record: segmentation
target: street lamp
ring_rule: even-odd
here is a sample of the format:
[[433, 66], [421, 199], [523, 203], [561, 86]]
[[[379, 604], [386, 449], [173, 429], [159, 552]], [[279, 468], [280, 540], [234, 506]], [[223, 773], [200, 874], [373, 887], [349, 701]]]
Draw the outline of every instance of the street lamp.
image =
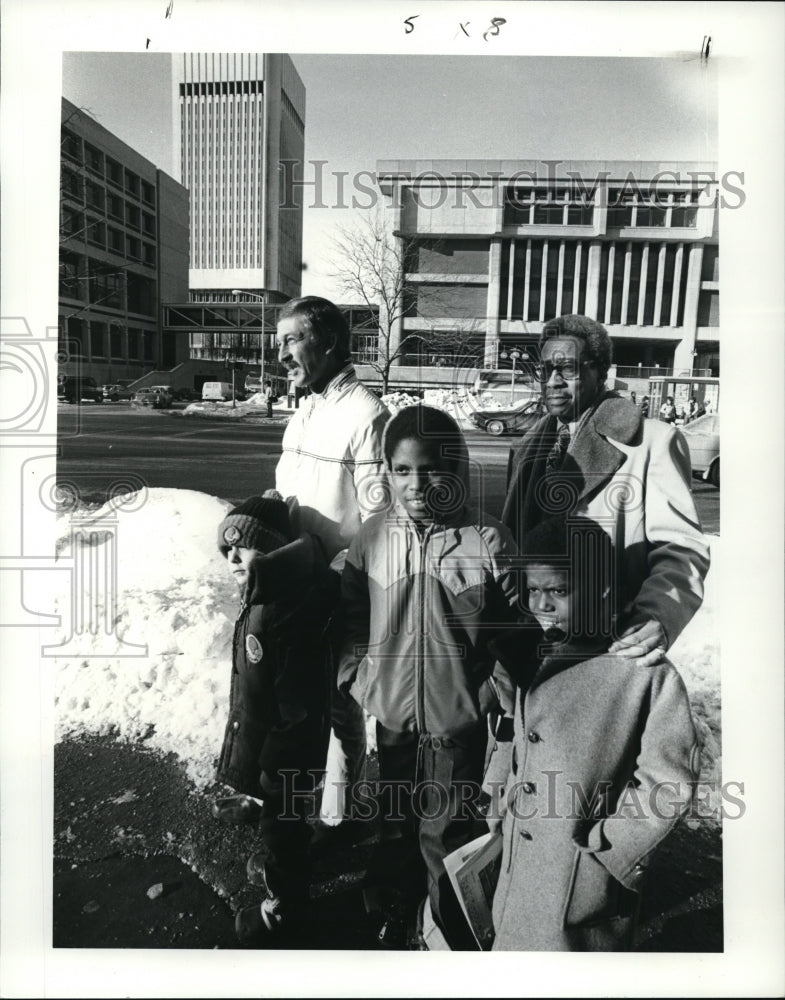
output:
[[512, 362], [511, 401], [511, 406], [514, 405], [515, 379], [516, 369], [516, 361], [521, 360], [527, 360], [529, 356], [527, 353], [516, 348], [509, 351], [502, 351], [499, 356], [504, 359], [509, 358]]
[[[265, 359], [265, 343], [264, 320], [262, 322], [261, 345], [260, 383], [260, 387], [263, 387], [264, 383]], [[230, 294], [237, 295], [247, 295], [264, 303], [266, 299], [264, 294], [255, 293], [239, 289], [232, 289]]]

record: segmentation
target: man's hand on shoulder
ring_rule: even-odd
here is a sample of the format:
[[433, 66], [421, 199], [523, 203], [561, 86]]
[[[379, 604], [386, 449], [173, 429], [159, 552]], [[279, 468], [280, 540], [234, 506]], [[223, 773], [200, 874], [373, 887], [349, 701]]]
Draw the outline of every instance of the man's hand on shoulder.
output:
[[612, 643], [608, 651], [611, 654], [635, 659], [641, 667], [654, 666], [664, 658], [667, 640], [663, 627], [655, 618], [640, 624], [635, 624], [628, 627], [617, 640]]

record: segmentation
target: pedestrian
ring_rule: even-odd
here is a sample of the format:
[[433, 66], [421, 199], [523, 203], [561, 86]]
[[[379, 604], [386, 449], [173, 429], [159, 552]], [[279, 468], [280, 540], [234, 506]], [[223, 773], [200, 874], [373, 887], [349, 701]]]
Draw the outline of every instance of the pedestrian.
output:
[[641, 413], [642, 417], [647, 418], [649, 415], [650, 402], [650, 398], [648, 395], [644, 395], [641, 404]]
[[519, 544], [538, 522], [557, 513], [578, 514], [598, 520], [610, 534], [619, 568], [620, 634], [609, 651], [639, 658], [642, 666], [658, 662], [701, 605], [704, 579], [709, 566], [709, 551], [692, 498], [689, 452], [682, 433], [657, 421], [643, 419], [639, 410], [604, 385], [613, 352], [610, 338], [603, 325], [585, 316], [567, 315], [546, 322], [541, 338], [541, 364], [537, 370], [548, 412], [524, 437], [515, 457], [502, 519]]
[[637, 395], [635, 391], [633, 390], [630, 394], [630, 401], [631, 401], [633, 405], [637, 406]]
[[699, 768], [700, 753], [685, 685], [667, 658], [645, 671], [632, 660], [606, 655], [613, 636], [615, 580], [612, 544], [603, 529], [590, 519], [557, 517], [542, 522], [525, 537], [522, 554], [529, 608], [543, 629], [543, 646], [528, 667], [528, 682], [518, 689], [514, 714], [514, 755], [499, 809], [488, 815], [490, 828], [503, 830], [501, 874], [493, 897], [494, 950], [537, 951], [627, 950], [631, 946], [642, 892], [655, 854], [689, 808]]
[[273, 413], [273, 403], [277, 396], [273, 389], [271, 381], [267, 380], [265, 384], [265, 390], [264, 394], [267, 408], [267, 417], [272, 419]]
[[[304, 916], [310, 880], [308, 802], [313, 803], [313, 773], [323, 766], [329, 730], [328, 704], [329, 686], [323, 647], [333, 600], [327, 570], [317, 575], [293, 597], [272, 596], [266, 604], [249, 604], [256, 556], [276, 551], [295, 538], [287, 506], [282, 500], [256, 496], [233, 508], [218, 526], [218, 545], [241, 592], [241, 606], [234, 629], [229, 713], [218, 765], [218, 779], [239, 793], [214, 803], [214, 816], [231, 821], [258, 818], [259, 851], [247, 859], [247, 879], [265, 891], [261, 902], [240, 910], [236, 918], [237, 936], [247, 942], [284, 934], [293, 940]], [[281, 581], [272, 588], [284, 590]]]
[[[277, 333], [280, 363], [287, 371], [288, 385], [309, 393], [287, 424], [282, 443], [282, 454], [276, 469], [276, 490], [283, 496], [297, 498], [302, 536], [297, 543], [259, 561], [256, 592], [251, 600], [265, 600], [265, 582], [275, 580], [281, 565], [287, 578], [308, 581], [314, 566], [324, 559], [337, 574], [341, 572], [346, 550], [365, 518], [384, 505], [379, 489], [383, 474], [381, 438], [390, 412], [373, 393], [358, 380], [350, 360], [350, 332], [343, 314], [334, 303], [314, 295], [289, 301], [280, 309]], [[366, 774], [366, 739], [364, 714], [355, 701], [332, 686], [332, 727], [321, 808], [322, 827], [316, 832], [320, 849], [358, 835], [364, 827], [353, 814], [353, 791]], [[337, 600], [332, 635], [337, 647], [340, 628]]]
[[672, 424], [676, 423], [677, 415], [676, 409], [672, 396], [668, 396], [660, 408], [659, 415], [661, 421]]
[[444, 411], [423, 405], [403, 408], [389, 421], [384, 434], [384, 456], [392, 493], [389, 509], [367, 520], [350, 546], [341, 584], [346, 630], [337, 683], [376, 719], [383, 834], [366, 876], [366, 904], [381, 923], [380, 939], [389, 946], [404, 947], [407, 929], [427, 888], [432, 915], [452, 949], [476, 947], [444, 869], [443, 857], [475, 836], [488, 731], [486, 716], [501, 703], [488, 641], [505, 625], [516, 622], [515, 545], [505, 526], [469, 505], [468, 450], [458, 424]]

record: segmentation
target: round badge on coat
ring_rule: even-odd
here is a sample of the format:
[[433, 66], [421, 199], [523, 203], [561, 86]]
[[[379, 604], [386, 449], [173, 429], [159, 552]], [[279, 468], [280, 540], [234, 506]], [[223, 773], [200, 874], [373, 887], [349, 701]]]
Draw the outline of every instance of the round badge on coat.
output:
[[246, 648], [246, 653], [249, 661], [253, 663], [258, 663], [262, 660], [263, 654], [262, 646], [259, 640], [253, 635], [248, 635], [245, 642]]

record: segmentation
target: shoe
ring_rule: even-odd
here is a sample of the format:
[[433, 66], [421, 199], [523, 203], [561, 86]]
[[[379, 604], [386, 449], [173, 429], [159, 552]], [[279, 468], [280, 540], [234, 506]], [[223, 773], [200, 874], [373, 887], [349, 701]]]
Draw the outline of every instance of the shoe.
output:
[[261, 807], [256, 800], [246, 795], [235, 795], [214, 800], [211, 809], [213, 817], [222, 821], [238, 825], [248, 824], [257, 822], [261, 815]]
[[282, 916], [280, 910], [280, 900], [267, 897], [259, 904], [244, 908], [238, 912], [235, 918], [235, 930], [237, 938], [242, 942], [247, 944], [260, 943], [272, 937], [276, 937], [280, 934], [282, 927]]
[[398, 917], [389, 916], [385, 919], [377, 934], [377, 939], [384, 949], [396, 950], [408, 950], [409, 940], [409, 935], [406, 921]]
[[281, 888], [278, 883], [275, 871], [270, 864], [268, 855], [262, 852], [253, 853], [248, 859], [246, 866], [247, 881], [252, 885], [262, 888], [269, 897], [279, 897]]

